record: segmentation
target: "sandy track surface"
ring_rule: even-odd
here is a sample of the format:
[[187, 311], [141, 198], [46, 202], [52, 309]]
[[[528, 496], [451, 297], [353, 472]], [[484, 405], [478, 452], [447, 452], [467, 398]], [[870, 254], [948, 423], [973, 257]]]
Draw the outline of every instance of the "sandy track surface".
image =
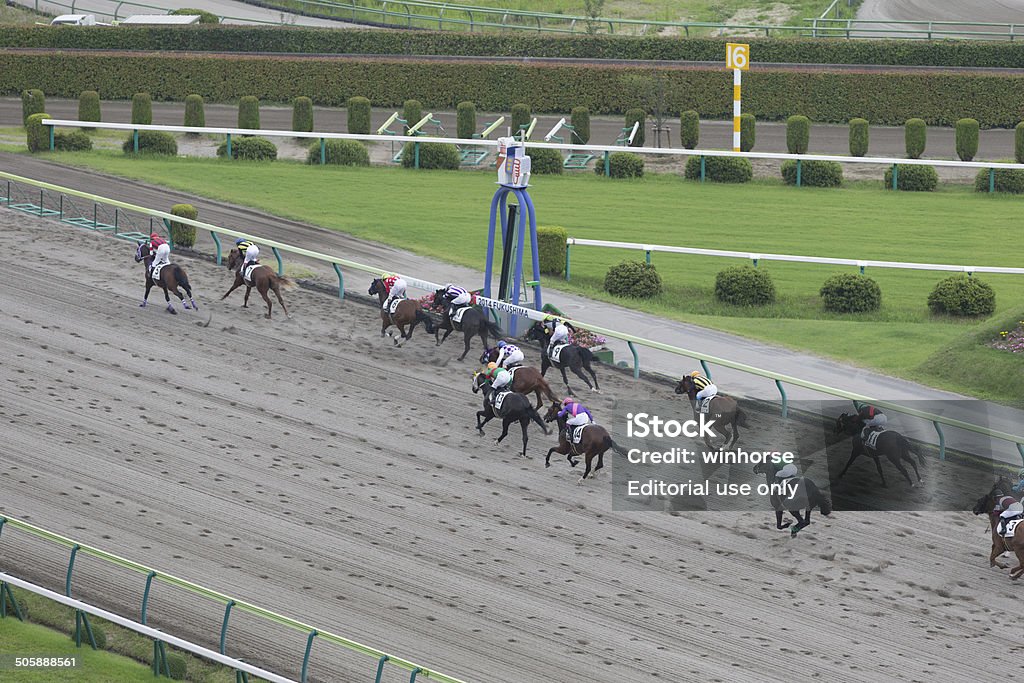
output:
[[[374, 309], [302, 289], [286, 295], [293, 318], [264, 321], [261, 308], [242, 309], [240, 291], [226, 302], [214, 301], [228, 286], [228, 273], [204, 261], [179, 259], [187, 268], [203, 309], [170, 317], [158, 304], [139, 309], [141, 271], [132, 261], [130, 244], [7, 211], [0, 212], [4, 277], [0, 289], [0, 418], [5, 436], [0, 465], [0, 511], [472, 681], [963, 681], [1018, 672], [1016, 631], [998, 626], [1019, 592], [1003, 572], [988, 571], [985, 524], [968, 513], [837, 513], [791, 540], [766, 513], [613, 513], [607, 475], [582, 486], [561, 459], [546, 471], [540, 462], [550, 440], [531, 427], [530, 460], [516, 458], [517, 436], [496, 447], [471, 429], [479, 401], [469, 390], [470, 363], [458, 363], [452, 341], [438, 349], [421, 332], [399, 350], [379, 338]], [[297, 677], [305, 638], [240, 615], [232, 618], [228, 652]], [[158, 585], [149, 612], [154, 623], [214, 645], [223, 609]], [[83, 557], [76, 566], [73, 594], [135, 616], [144, 580]], [[8, 528], [0, 543], [0, 568], [60, 589], [66, 556]], [[374, 663], [320, 643], [315, 646], [310, 680], [367, 680]], [[669, 388], [601, 369], [604, 395], [586, 397], [599, 417], [612, 415], [613, 401], [669, 394]], [[753, 414], [753, 430], [767, 440], [790, 429], [773, 414]], [[931, 480], [956, 478], [955, 466], [929, 462]], [[74, 254], [83, 289], [57, 261]], [[871, 482], [874, 468], [866, 462], [852, 472], [855, 481]], [[407, 680], [408, 675], [392, 669], [385, 681]], [[100, 588], [113, 580], [123, 587], [113, 593]]]

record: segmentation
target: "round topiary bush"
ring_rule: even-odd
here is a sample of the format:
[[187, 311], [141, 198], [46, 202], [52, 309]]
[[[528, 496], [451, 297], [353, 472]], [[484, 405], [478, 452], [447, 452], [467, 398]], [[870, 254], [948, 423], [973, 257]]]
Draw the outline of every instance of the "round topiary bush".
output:
[[991, 286], [975, 277], [959, 274], [940, 281], [929, 295], [927, 302], [929, 308], [933, 313], [957, 316], [989, 316], [995, 311], [995, 293]]
[[420, 101], [413, 99], [407, 99], [403, 104], [403, 114], [402, 118], [407, 122], [404, 129], [404, 134], [408, 136], [410, 128], [420, 121], [423, 117], [422, 109], [422, 105]]
[[626, 260], [608, 269], [604, 282], [604, 289], [611, 294], [618, 296], [633, 298], [650, 298], [656, 296], [662, 292], [662, 281], [654, 266], [643, 262]]
[[682, 147], [688, 149], [693, 149], [697, 147], [699, 140], [699, 130], [700, 122], [698, 112], [691, 110], [682, 112], [680, 119], [680, 142]]
[[[1024, 170], [1010, 169], [995, 169], [994, 176], [994, 191], [1015, 194], [1024, 194]], [[989, 170], [983, 169], [976, 174], [974, 187], [976, 192], [989, 192], [990, 183]]]
[[905, 145], [907, 157], [914, 159], [920, 158], [924, 153], [926, 146], [926, 135], [927, 127], [925, 121], [919, 118], [912, 118], [907, 121], [905, 125]]
[[[752, 165], [749, 159], [736, 157], [704, 157], [704, 163], [705, 178], [710, 181], [733, 183], [741, 183], [750, 182], [753, 178], [753, 172]], [[701, 157], [688, 157], [683, 177], [693, 180], [701, 180]]]
[[177, 654], [172, 653], [167, 655], [167, 663], [171, 680], [185, 680], [187, 676], [187, 662], [185, 658]]
[[[609, 155], [608, 164], [608, 175], [612, 178], [639, 178], [643, 176], [644, 170], [644, 161], [642, 157], [634, 153], [624, 152], [614, 152]], [[594, 167], [597, 175], [605, 175], [605, 165], [600, 157]]]
[[798, 115], [788, 117], [786, 126], [787, 147], [789, 154], [805, 154], [809, 146], [809, 140], [810, 122], [809, 117]]
[[[341, 140], [334, 139], [324, 141], [324, 160], [325, 164], [355, 166], [370, 166], [370, 161], [367, 149], [364, 144], [356, 140]], [[308, 150], [307, 161], [311, 164], [319, 164], [321, 160], [321, 152], [320, 141], [311, 144]]]
[[[171, 239], [176, 247], [186, 247], [190, 248], [195, 245], [196, 233], [195, 226], [173, 221], [170, 224]], [[193, 205], [187, 204], [177, 204], [171, 207], [170, 214], [193, 220], [198, 219], [198, 211]]]
[[532, 121], [531, 110], [529, 104], [518, 103], [513, 105], [511, 109], [510, 122], [511, 134], [515, 137], [519, 137], [522, 130], [528, 128]]
[[247, 129], [260, 129], [260, 115], [258, 98], [251, 96], [243, 96], [239, 102], [239, 108], [237, 124], [236, 128]]
[[726, 303], [741, 306], [756, 306], [769, 304], [774, 302], [776, 296], [774, 284], [770, 276], [766, 270], [755, 268], [749, 265], [727, 267], [716, 275], [715, 294], [717, 299]]
[[419, 169], [458, 170], [462, 161], [455, 145], [444, 143], [431, 143], [427, 142], [419, 143], [407, 142], [403, 148], [401, 163], [404, 168], [415, 168], [416, 154], [414, 145], [419, 144]]
[[[897, 165], [897, 189], [907, 191], [934, 191], [938, 184], [938, 175], [934, 167], [921, 165]], [[886, 189], [892, 189], [892, 168], [888, 168], [884, 175], [884, 184]]]
[[749, 152], [753, 150], [756, 140], [756, 120], [753, 114], [745, 113], [741, 115], [740, 148], [741, 152]]
[[574, 107], [571, 112], [571, 117], [570, 124], [574, 129], [574, 135], [567, 141], [571, 144], [579, 144], [584, 145], [589, 142], [591, 133], [590, 128], [590, 112], [588, 107]]
[[563, 171], [563, 161], [560, 151], [555, 149], [535, 148], [529, 148], [528, 155], [531, 159], [531, 174], [561, 174]]
[[957, 121], [955, 125], [955, 145], [958, 158], [963, 161], [972, 161], [978, 150], [979, 134], [979, 122], [971, 118], [965, 118]]
[[[79, 101], [78, 120], [83, 121], [90, 121], [97, 122], [101, 121], [101, 111], [99, 95], [97, 91], [83, 91], [80, 95]], [[95, 130], [91, 127], [83, 127], [82, 130]]]
[[205, 127], [205, 120], [204, 101], [201, 95], [195, 94], [191, 94], [186, 97], [185, 102], [184, 125], [191, 127]]
[[854, 118], [849, 121], [849, 150], [851, 156], [861, 157], [866, 156], [869, 145], [869, 124], [867, 120], [862, 118]]
[[627, 145], [633, 147], [640, 147], [644, 146], [645, 140], [645, 130], [646, 114], [645, 110], [638, 108], [628, 109], [625, 115], [624, 135], [629, 135], [634, 125], [639, 124], [632, 141]]
[[[260, 161], [272, 161], [277, 159], [277, 148], [270, 140], [256, 136], [243, 136], [232, 140], [231, 155], [233, 159]], [[226, 141], [217, 148], [217, 157], [227, 157], [227, 145]]]
[[26, 132], [26, 139], [28, 151], [33, 153], [49, 150], [49, 127], [42, 124], [41, 122], [50, 117], [44, 112], [40, 113], [35, 113], [28, 116], [25, 122]]
[[132, 96], [131, 117], [131, 123], [142, 125], [152, 125], [152, 103], [150, 93], [137, 93]]
[[306, 97], [298, 97], [293, 100], [292, 130], [296, 132], [312, 132], [314, 128], [313, 106], [311, 98]]
[[54, 136], [54, 146], [56, 150], [65, 151], [87, 151], [93, 149], [93, 144], [91, 138], [83, 132], [79, 131], [74, 131], [70, 132], [57, 132]]
[[457, 104], [457, 130], [456, 137], [463, 139], [472, 139], [476, 131], [476, 110], [475, 103], [468, 101], [464, 101]]
[[24, 90], [21, 95], [23, 116], [23, 125], [27, 125], [29, 117], [33, 115], [45, 112], [45, 100], [44, 93], [40, 90], [36, 89]]
[[[800, 178], [802, 186], [823, 187], [839, 187], [842, 183], [843, 177], [842, 166], [838, 162], [814, 160], [800, 160]], [[797, 160], [790, 159], [783, 162], [780, 170], [785, 183], [789, 185], [796, 185], [797, 175]]]
[[877, 283], [869, 277], [859, 274], [844, 273], [831, 276], [825, 282], [819, 292], [826, 310], [841, 313], [856, 313], [877, 310], [881, 304], [881, 290]]
[[[177, 156], [177, 146], [174, 137], [168, 133], [156, 131], [139, 131], [138, 136], [138, 148], [139, 154], [149, 154]], [[123, 144], [122, 148], [125, 154], [134, 154], [133, 137], [130, 135]]]
[[371, 104], [368, 98], [358, 96], [349, 98], [347, 102], [347, 132], [354, 134], [369, 134], [371, 123]]
[[172, 11], [168, 14], [175, 15], [197, 15], [200, 17], [199, 24], [220, 24], [220, 17], [208, 11], [194, 8], [181, 8]]

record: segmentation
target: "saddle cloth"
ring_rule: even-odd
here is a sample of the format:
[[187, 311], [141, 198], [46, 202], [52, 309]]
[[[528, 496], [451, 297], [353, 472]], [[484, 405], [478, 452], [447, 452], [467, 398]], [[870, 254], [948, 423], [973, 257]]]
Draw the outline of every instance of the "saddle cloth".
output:
[[390, 303], [388, 311], [389, 314], [394, 314], [397, 310], [397, 309], [401, 302], [405, 300], [405, 298], [396, 298]]
[[515, 378], [516, 371], [522, 367], [523, 366], [517, 365], [505, 369], [511, 374], [512, 378], [512, 382], [514, 382]]
[[492, 404], [495, 411], [496, 412], [501, 410], [503, 402], [506, 396], [514, 392], [508, 391], [502, 391], [493, 395], [492, 400]]
[[162, 264], [155, 265], [152, 270], [151, 277], [154, 282], [158, 282], [160, 278], [160, 274], [164, 266], [171, 265], [168, 263], [160, 263]]
[[1006, 522], [1004, 530], [1002, 535], [1006, 538], [1011, 538], [1014, 536], [1014, 532], [1018, 524], [1020, 524], [1024, 519], [1016, 518], [1017, 519], [1012, 519]]
[[889, 430], [872, 430], [867, 436], [864, 440], [864, 445], [868, 448], [874, 450], [877, 448], [877, 443], [879, 436]]
[[699, 412], [705, 414], [709, 414], [710, 410], [713, 400], [718, 397], [710, 397], [701, 400], [701, 404], [699, 408]]
[[260, 264], [253, 262], [244, 268], [243, 275], [243, 280], [248, 283], [251, 283], [252, 279], [252, 273], [255, 269], [260, 267]]
[[451, 321], [455, 323], [461, 323], [462, 318], [465, 311], [471, 307], [467, 306], [464, 306], [457, 309], [451, 316]]
[[564, 348], [571, 345], [567, 343], [563, 343], [556, 346], [549, 355], [549, 360], [556, 363], [560, 361], [560, 354]]
[[572, 443], [577, 446], [581, 441], [583, 433], [591, 425], [582, 425], [576, 426], [572, 428]]

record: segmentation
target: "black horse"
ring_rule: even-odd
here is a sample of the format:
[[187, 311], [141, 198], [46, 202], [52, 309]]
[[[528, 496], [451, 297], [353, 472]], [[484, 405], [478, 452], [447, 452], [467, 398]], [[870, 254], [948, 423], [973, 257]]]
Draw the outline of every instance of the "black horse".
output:
[[[568, 395], [575, 395], [569, 384], [566, 372], [566, 367], [579, 377], [593, 391], [600, 391], [596, 374], [590, 364], [596, 359], [589, 349], [573, 344], [569, 344], [562, 349], [557, 363], [550, 359], [547, 352], [550, 330], [539, 321], [528, 330], [525, 339], [537, 341], [541, 344], [542, 359], [541, 374], [545, 375], [549, 367], [554, 367], [560, 370]], [[583, 373], [584, 368], [593, 379], [593, 385]]]
[[[453, 330], [464, 332], [464, 351], [458, 360], [463, 361], [470, 349], [470, 340], [475, 335], [479, 335], [483, 343], [484, 349], [488, 348], [488, 334], [499, 339], [502, 335], [500, 328], [493, 322], [488, 319], [487, 314], [475, 307], [469, 307], [462, 313], [461, 322], [453, 322], [449, 314], [449, 303], [444, 296], [446, 289], [440, 289], [434, 292], [433, 303], [433, 308], [442, 310], [442, 323], [434, 329], [435, 339], [438, 346], [449, 336]], [[445, 331], [443, 337], [437, 338], [441, 330]]]
[[[146, 279], [144, 299], [140, 306], [145, 307], [148, 302], [148, 297], [153, 286], [157, 285], [162, 288], [167, 304], [167, 311], [172, 314], [177, 314], [169, 297], [169, 292], [173, 292], [180, 300], [184, 309], [188, 310], [192, 308], [198, 311], [198, 306], [194, 299], [188, 278], [183, 268], [174, 263], [169, 263], [162, 267], [158, 276], [158, 280], [154, 281], [151, 269], [153, 258], [150, 254], [148, 242], [140, 242], [137, 247], [135, 258], [135, 262], [144, 262], [146, 275]], [[179, 286], [184, 289], [188, 297], [187, 301], [179, 290]]]
[[490, 400], [493, 392], [490, 381], [482, 373], [475, 373], [473, 379], [473, 392], [477, 393], [482, 391], [484, 395], [483, 410], [476, 413], [478, 431], [483, 435], [483, 427], [487, 422], [496, 417], [501, 417], [503, 427], [501, 435], [496, 439], [495, 444], [499, 443], [507, 436], [510, 425], [514, 422], [519, 422], [522, 430], [523, 448], [522, 457], [527, 458], [526, 452], [528, 441], [527, 429], [530, 421], [535, 421], [547, 435], [549, 431], [528, 397], [514, 392], [508, 392], [501, 401], [500, 407], [496, 409]]
[[873, 448], [864, 443], [862, 436], [864, 423], [860, 415], [843, 413], [836, 419], [835, 434], [846, 433], [852, 437], [852, 452], [848, 462], [836, 479], [837, 482], [844, 475], [856, 458], [862, 454], [866, 454], [874, 460], [883, 488], [887, 486], [879, 458], [884, 455], [906, 479], [913, 488], [915, 485], [901, 461], [908, 461], [914, 470], [918, 483], [922, 482], [917, 465], [911, 456], [915, 454], [923, 467], [925, 463], [922, 455], [912, 450], [907, 439], [900, 433], [890, 430], [883, 430], [877, 437]]
[[[812, 480], [806, 477], [795, 477], [790, 479], [790, 494], [784, 497], [774, 492], [770, 494], [769, 499], [776, 515], [777, 530], [791, 527], [791, 522], [787, 521], [783, 524], [783, 512], [788, 511], [797, 521], [796, 526], [791, 528], [791, 536], [795, 536], [811, 523], [811, 513], [814, 507], [818, 507], [822, 515], [829, 516], [833, 510], [831, 501]], [[765, 462], [757, 465], [753, 468], [754, 473], [763, 474], [769, 487], [780, 482], [775, 476], [777, 470], [775, 465]]]

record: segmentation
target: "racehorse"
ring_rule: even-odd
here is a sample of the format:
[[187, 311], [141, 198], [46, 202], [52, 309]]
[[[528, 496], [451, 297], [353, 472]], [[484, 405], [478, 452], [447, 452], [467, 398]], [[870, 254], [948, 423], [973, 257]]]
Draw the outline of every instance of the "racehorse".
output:
[[594, 424], [590, 424], [583, 430], [579, 445], [573, 444], [570, 436], [566, 434], [566, 418], [557, 416], [560, 409], [559, 404], [553, 402], [545, 416], [545, 423], [557, 420], [559, 432], [559, 443], [557, 447], [550, 448], [546, 456], [545, 467], [550, 467], [550, 458], [553, 452], [566, 455], [568, 461], [572, 467], [576, 467], [579, 463], [573, 456], [581, 456], [585, 459], [586, 469], [577, 483], [581, 485], [591, 472], [592, 461], [596, 457], [597, 463], [593, 470], [594, 477], [603, 467], [603, 455], [609, 448], [621, 455], [626, 455], [627, 451], [613, 441], [610, 435], [604, 427]]
[[251, 292], [254, 286], [267, 304], [266, 318], [271, 319], [272, 304], [267, 292], [272, 289], [287, 317], [289, 314], [281, 296], [280, 290], [282, 286], [286, 289], [294, 289], [295, 285], [290, 279], [276, 274], [273, 269], [265, 265], [260, 265], [253, 269], [250, 276], [250, 282], [245, 281], [241, 267], [243, 260], [243, 256], [239, 249], [235, 248], [230, 251], [226, 266], [228, 270], [235, 270], [235, 280], [230, 289], [220, 299], [224, 299], [240, 286], [245, 285], [246, 289], [243, 307], [247, 307]]
[[[716, 427], [721, 426], [725, 442], [722, 447], [731, 448], [736, 442], [739, 436], [738, 425], [748, 426], [745, 414], [740, 408], [736, 399], [727, 396], [717, 395], [712, 400], [709, 408], [708, 419], [714, 421]], [[695, 402], [698, 391], [691, 376], [687, 375], [680, 380], [675, 389], [675, 394], [687, 394], [694, 411], [694, 418], [698, 418], [698, 407]], [[714, 450], [710, 436], [705, 435], [704, 440], [709, 449]]]
[[[172, 314], [177, 314], [169, 298], [169, 292], [173, 292], [181, 301], [183, 308], [187, 310], [191, 308], [198, 310], [198, 306], [194, 300], [187, 276], [183, 268], [176, 264], [170, 262], [161, 268], [158, 281], [153, 281], [151, 267], [154, 258], [150, 255], [147, 242], [140, 242], [135, 255], [135, 262], [144, 262], [145, 267], [146, 287], [143, 301], [140, 307], [145, 307], [148, 302], [148, 297], [153, 286], [158, 285], [162, 288], [167, 304], [167, 311]], [[187, 301], [179, 290], [179, 286], [185, 289], [188, 296]]]
[[[536, 394], [536, 409], [540, 409], [543, 404], [542, 395], [554, 403], [558, 401], [540, 371], [533, 367], [521, 365], [514, 369], [513, 375], [512, 390], [528, 396], [531, 392]], [[480, 360], [482, 365], [496, 360], [500, 349], [485, 349]]]
[[528, 441], [527, 429], [530, 421], [535, 421], [547, 435], [549, 431], [540, 416], [527, 397], [519, 393], [512, 392], [506, 393], [497, 410], [492, 404], [490, 399], [493, 392], [490, 381], [482, 374], [478, 372], [473, 375], [473, 392], [477, 393], [482, 391], [484, 395], [483, 410], [476, 413], [478, 431], [483, 435], [483, 427], [487, 422], [496, 417], [502, 418], [503, 429], [501, 435], [495, 440], [495, 444], [499, 443], [507, 436], [510, 424], [519, 421], [522, 430], [523, 446], [522, 457], [527, 458], [526, 452]]
[[[551, 366], [560, 370], [568, 395], [575, 395], [569, 384], [566, 372], [566, 367], [570, 369], [574, 374], [584, 381], [590, 390], [600, 393], [597, 377], [590, 364], [596, 359], [592, 352], [588, 349], [575, 344], [566, 345], [561, 350], [558, 362], [552, 361], [549, 357], [547, 352], [549, 331], [541, 322], [537, 322], [528, 330], [525, 339], [538, 341], [541, 345], [542, 358], [541, 373], [543, 377]], [[593, 379], [593, 385], [583, 373], [584, 368]]]
[[[1024, 567], [1024, 558], [1022, 554], [1024, 550], [1024, 539], [1017, 539], [1017, 529], [1021, 528], [1024, 524], [1019, 524], [1014, 530], [1014, 539], [1010, 542], [998, 534], [997, 527], [1000, 520], [1000, 513], [994, 509], [998, 503], [1003, 503], [1003, 509], [1008, 503], [1018, 501], [1012, 494], [1011, 483], [1004, 477], [1000, 477], [989, 493], [979, 498], [973, 509], [975, 515], [988, 514], [991, 531], [991, 540], [990, 567], [996, 566], [1004, 570], [1007, 566], [998, 561], [998, 557], [1005, 552], [1014, 552], [1017, 556], [1019, 566], [1014, 571]], [[1013, 576], [1011, 571], [1011, 578], [1018, 578]]]
[[[845, 433], [852, 436], [852, 452], [849, 460], [835, 481], [841, 479], [856, 458], [863, 453], [874, 459], [883, 487], [887, 487], [879, 456], [884, 455], [906, 479], [911, 487], [915, 486], [901, 460], [909, 461], [915, 472], [919, 484], [922, 482], [917, 465], [911, 455], [915, 453], [910, 447], [908, 440], [900, 433], [890, 430], [884, 430], [878, 436], [874, 447], [869, 447], [863, 442], [862, 433], [864, 424], [859, 415], [842, 413], [835, 421], [835, 434]], [[916, 453], [918, 460], [923, 467], [925, 463], [921, 453]]]
[[[811, 524], [811, 512], [815, 506], [819, 507], [821, 514], [825, 516], [830, 515], [833, 509], [830, 499], [824, 495], [814, 482], [806, 477], [797, 477], [789, 480], [795, 482], [795, 487], [791, 489], [791, 494], [785, 498], [777, 493], [770, 493], [769, 500], [775, 511], [776, 517], [777, 529], [785, 529], [791, 527], [791, 522], [787, 521], [783, 524], [783, 513], [786, 509], [797, 520], [797, 525], [791, 529], [791, 536], [796, 536], [799, 531]], [[776, 471], [776, 466], [768, 462], [761, 462], [753, 468], [754, 473], [763, 474], [769, 487], [778, 483], [775, 475]], [[801, 509], [806, 511], [801, 515]]]
[[[465, 350], [458, 360], [462, 361], [469, 352], [471, 338], [475, 335], [479, 335], [486, 350], [488, 346], [488, 333], [499, 339], [501, 331], [497, 325], [488, 319], [486, 314], [477, 308], [473, 307], [468, 307], [463, 311], [460, 323], [452, 321], [449, 315], [449, 305], [443, 297], [446, 290], [442, 288], [434, 293], [432, 304], [434, 308], [443, 308], [442, 323], [434, 329], [436, 344], [438, 346], [445, 341], [452, 331], [463, 331]], [[437, 338], [441, 330], [445, 330], [444, 337]]]
[[[418, 322], [423, 321], [428, 334], [434, 332], [434, 326], [430, 317], [420, 306], [418, 302], [408, 299], [400, 299], [393, 314], [383, 308], [388, 295], [386, 287], [381, 278], [376, 278], [372, 282], [368, 291], [369, 295], [377, 294], [381, 307], [381, 317], [382, 321], [381, 336], [385, 336], [387, 328], [396, 325], [403, 340], [411, 339], [412, 333]], [[392, 337], [395, 345], [400, 346], [402, 342], [398, 338]], [[410, 326], [407, 334], [405, 330], [406, 324]], [[386, 336], [392, 336], [389, 331]]]

